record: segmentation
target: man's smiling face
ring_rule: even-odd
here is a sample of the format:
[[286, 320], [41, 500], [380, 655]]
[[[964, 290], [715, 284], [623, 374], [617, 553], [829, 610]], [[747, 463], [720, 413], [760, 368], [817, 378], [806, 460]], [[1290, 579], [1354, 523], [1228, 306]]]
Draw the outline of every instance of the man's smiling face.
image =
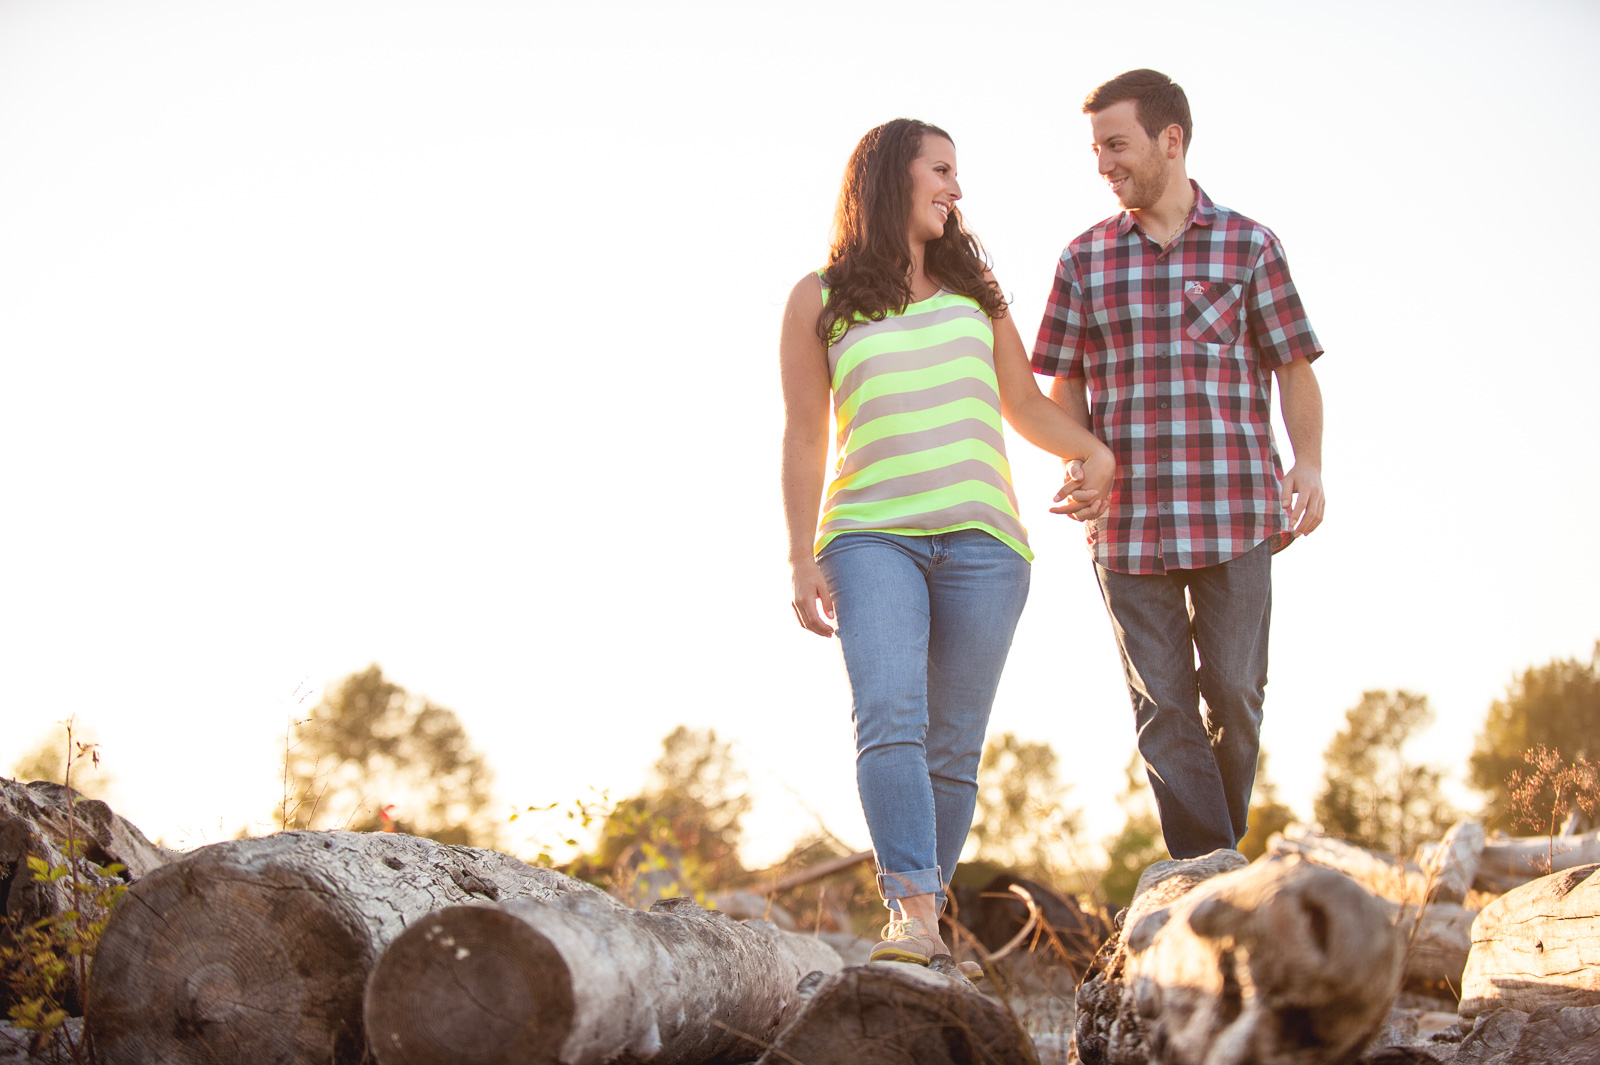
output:
[[1151, 139], [1138, 120], [1136, 101], [1125, 100], [1090, 115], [1099, 173], [1106, 179], [1118, 201], [1127, 210], [1137, 210], [1154, 206], [1166, 189], [1170, 178], [1171, 164], [1158, 141]]

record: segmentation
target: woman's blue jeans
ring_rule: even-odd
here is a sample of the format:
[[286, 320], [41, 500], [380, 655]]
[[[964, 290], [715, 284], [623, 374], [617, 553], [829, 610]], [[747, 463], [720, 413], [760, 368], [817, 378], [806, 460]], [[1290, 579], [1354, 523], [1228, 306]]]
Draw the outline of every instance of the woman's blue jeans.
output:
[[977, 797], [977, 774], [988, 718], [1013, 635], [1027, 596], [1031, 566], [1016, 551], [985, 531], [960, 530], [950, 533], [914, 536], [874, 532], [848, 532], [835, 537], [818, 557], [834, 601], [841, 647], [852, 691], [858, 789], [877, 860], [879, 892], [893, 910], [898, 898], [935, 893], [941, 902], [970, 829]]

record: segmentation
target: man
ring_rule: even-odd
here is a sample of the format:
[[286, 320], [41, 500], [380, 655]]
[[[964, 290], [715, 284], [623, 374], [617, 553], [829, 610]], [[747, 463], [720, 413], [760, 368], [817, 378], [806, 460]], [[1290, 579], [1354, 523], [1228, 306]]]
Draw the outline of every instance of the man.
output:
[[[1086, 521], [1088, 537], [1133, 704], [1140, 750], [1152, 786], [1168, 851], [1177, 859], [1235, 847], [1247, 830], [1267, 672], [1271, 555], [1320, 525], [1325, 507], [1321, 480], [1321, 395], [1310, 363], [1323, 352], [1304, 314], [1276, 236], [1259, 224], [1211, 201], [1185, 173], [1192, 126], [1186, 94], [1170, 78], [1151, 70], [1134, 70], [1097, 87], [1085, 100], [1100, 170], [1124, 210], [1077, 237], [1063, 253], [1032, 357], [1035, 372], [1052, 376], [1051, 397], [1110, 446], [1119, 465], [1109, 499], [1075, 498], [1069, 479], [1054, 509]], [[1274, 377], [1294, 454], [1294, 467], [1283, 475], [1269, 421]]]

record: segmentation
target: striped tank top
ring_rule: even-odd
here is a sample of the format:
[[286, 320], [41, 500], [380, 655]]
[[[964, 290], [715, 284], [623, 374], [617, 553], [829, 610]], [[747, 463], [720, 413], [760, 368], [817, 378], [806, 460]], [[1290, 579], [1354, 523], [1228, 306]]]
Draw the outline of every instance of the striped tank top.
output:
[[990, 533], [1030, 561], [1033, 557], [1019, 515], [1003, 438], [991, 323], [975, 300], [943, 290], [879, 321], [859, 320], [827, 348], [837, 433], [837, 472], [826, 494], [815, 550], [819, 553], [837, 534], [858, 529], [921, 536], [974, 528]]

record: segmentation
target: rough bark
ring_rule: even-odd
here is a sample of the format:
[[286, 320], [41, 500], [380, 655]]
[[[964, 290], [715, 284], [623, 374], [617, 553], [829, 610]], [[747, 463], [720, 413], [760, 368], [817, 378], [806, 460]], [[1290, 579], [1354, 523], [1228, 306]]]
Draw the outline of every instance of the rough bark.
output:
[[[1344, 874], [1295, 857], [1268, 858], [1244, 869], [1219, 852], [1187, 863], [1157, 863], [1190, 867], [1150, 884], [1127, 914], [1115, 956], [1079, 993], [1079, 1051], [1085, 1065], [1194, 1065], [1244, 1061], [1260, 1065], [1318, 1065], [1353, 1062], [1384, 1020], [1400, 984], [1405, 943], [1392, 921], [1393, 908]], [[1218, 872], [1195, 884], [1191, 871]]]
[[134, 884], [107, 924], [89, 981], [88, 1025], [104, 1065], [170, 1065], [222, 1061], [231, 1065], [355, 1063], [363, 1056], [362, 997], [369, 971], [385, 947], [408, 926], [440, 907], [475, 900], [603, 894], [588, 885], [500, 854], [403, 835], [342, 832], [286, 832], [274, 836], [214, 844], [148, 874]]
[[1458, 821], [1448, 831], [1442, 841], [1436, 844], [1426, 844], [1419, 848], [1419, 859], [1424, 870], [1434, 882], [1428, 896], [1432, 900], [1446, 902], [1462, 902], [1473, 885], [1477, 875], [1486, 841], [1483, 824], [1475, 821]]
[[1546, 1007], [1529, 1014], [1513, 1009], [1501, 1009], [1484, 1016], [1461, 1043], [1451, 1065], [1600, 1065], [1600, 1006], [1594, 1007]]
[[446, 1065], [466, 1061], [481, 1065], [599, 1065], [606, 1062], [651, 1062], [655, 1065], [696, 1065], [751, 1060], [799, 1008], [798, 983], [809, 971], [840, 969], [839, 954], [816, 938], [781, 931], [767, 922], [738, 923], [685, 899], [663, 900], [644, 913], [617, 905], [605, 896], [575, 894], [549, 901], [524, 898], [489, 906], [454, 906], [435, 913], [400, 934], [378, 962], [366, 990], [365, 1021], [373, 1052], [381, 1065]]
[[1296, 855], [1319, 865], [1339, 870], [1358, 882], [1371, 893], [1398, 903], [1417, 903], [1426, 899], [1432, 886], [1427, 875], [1418, 867], [1323, 834], [1303, 825], [1292, 824], [1268, 840], [1268, 853], [1274, 855]]
[[1003, 1006], [978, 992], [953, 967], [927, 968], [916, 965], [879, 962], [847, 968], [831, 975], [811, 974], [801, 984], [803, 1009], [759, 1059], [758, 1065], [1014, 1065], [1033, 1065], [1035, 1058], [1031, 1042]]
[[1545, 1006], [1586, 1007], [1600, 1005], [1600, 868], [1600, 864], [1560, 871], [1513, 890], [1485, 907], [1473, 924], [1471, 950], [1463, 978], [1460, 1014], [1465, 1020], [1499, 1007], [1531, 1012]]
[[126, 867], [122, 879], [134, 879], [176, 859], [177, 855], [150, 842], [138, 828], [114, 813], [106, 803], [73, 792], [72, 814], [75, 825], [68, 830], [68, 788], [45, 780], [26, 784], [0, 778], [0, 914], [21, 924], [72, 909], [71, 886], [64, 881], [49, 883], [35, 881], [27, 865], [28, 857], [38, 857], [52, 867], [66, 867], [69, 834], [82, 841], [81, 860], [77, 863], [80, 881], [91, 893], [111, 879], [94, 868], [116, 862]]

